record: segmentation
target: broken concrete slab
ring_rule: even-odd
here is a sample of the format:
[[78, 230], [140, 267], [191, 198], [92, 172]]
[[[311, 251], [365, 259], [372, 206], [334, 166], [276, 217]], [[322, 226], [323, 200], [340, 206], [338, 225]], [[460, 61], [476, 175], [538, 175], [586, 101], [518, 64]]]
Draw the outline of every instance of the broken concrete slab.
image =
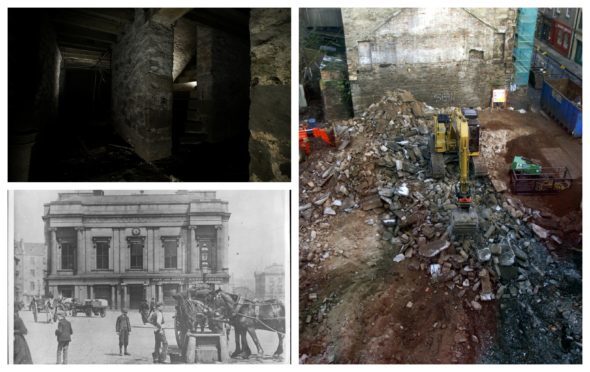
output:
[[450, 245], [449, 241], [445, 240], [435, 240], [423, 246], [419, 247], [419, 252], [421, 256], [428, 257], [433, 257], [435, 256], [444, 250], [446, 250]]
[[365, 198], [361, 200], [360, 204], [362, 209], [366, 211], [381, 207], [383, 206], [383, 202], [382, 202], [380, 197], [377, 193], [376, 195], [372, 195]]

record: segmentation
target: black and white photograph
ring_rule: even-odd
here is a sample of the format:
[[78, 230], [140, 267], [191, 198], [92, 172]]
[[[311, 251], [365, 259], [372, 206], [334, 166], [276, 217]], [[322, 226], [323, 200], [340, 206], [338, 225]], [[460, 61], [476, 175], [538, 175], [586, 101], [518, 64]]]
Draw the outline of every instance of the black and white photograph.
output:
[[10, 192], [13, 233], [13, 322], [14, 336], [10, 362], [16, 364], [105, 364], [290, 363], [289, 308], [289, 207], [290, 197], [288, 191], [131, 191], [97, 190], [73, 191], [36, 190]]

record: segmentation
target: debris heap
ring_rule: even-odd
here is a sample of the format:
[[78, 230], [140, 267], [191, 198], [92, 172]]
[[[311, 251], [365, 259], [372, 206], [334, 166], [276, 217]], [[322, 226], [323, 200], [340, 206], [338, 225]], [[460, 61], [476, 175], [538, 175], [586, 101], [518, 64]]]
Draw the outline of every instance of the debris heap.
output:
[[[380, 224], [380, 238], [387, 241], [391, 248], [390, 265], [397, 265], [402, 261], [411, 259], [416, 267], [430, 277], [434, 286], [443, 286], [463, 299], [464, 306], [475, 311], [481, 311], [482, 302], [505, 299], [516, 299], [525, 303], [538, 301], [540, 292], [546, 293], [548, 301], [563, 301], [549, 287], [556, 284], [546, 274], [556, 272], [558, 257], [547, 252], [547, 243], [554, 248], [563, 243], [560, 231], [547, 229], [534, 222], [542, 213], [524, 206], [517, 200], [497, 191], [488, 178], [473, 180], [473, 199], [480, 221], [478, 234], [468, 239], [452, 240], [449, 229], [451, 212], [455, 209], [454, 187], [458, 180], [458, 168], [449, 163], [444, 179], [431, 179], [429, 167], [430, 150], [429, 145], [431, 119], [437, 113], [450, 113], [455, 108], [435, 109], [415, 100], [410, 92], [397, 89], [370, 106], [359, 118], [333, 123], [339, 146], [335, 149], [325, 149], [314, 152], [307, 162], [301, 165], [300, 180], [300, 271], [302, 276], [322, 268], [322, 262], [332, 255], [339, 255], [338, 247], [322, 244], [322, 233], [330, 229], [331, 219], [348, 214], [358, 208], [374, 216], [364, 222], [368, 225]], [[575, 327], [581, 320], [581, 292], [578, 301], [569, 301], [566, 312], [560, 311], [545, 317], [555, 316], [563, 336], [581, 351], [581, 329]], [[312, 317], [307, 315], [307, 324]]]

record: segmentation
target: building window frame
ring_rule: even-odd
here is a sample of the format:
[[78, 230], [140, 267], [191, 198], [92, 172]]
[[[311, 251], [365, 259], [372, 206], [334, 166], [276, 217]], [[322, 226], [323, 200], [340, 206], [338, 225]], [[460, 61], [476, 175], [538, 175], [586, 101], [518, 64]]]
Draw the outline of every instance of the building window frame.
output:
[[582, 55], [583, 57], [582, 41], [578, 39], [576, 39], [576, 48], [574, 56], [574, 62], [580, 65], [582, 65]]
[[[129, 253], [129, 270], [144, 270], [143, 260], [144, 256], [145, 244], [145, 236], [134, 236], [132, 237], [127, 237], [127, 241]], [[141, 254], [137, 254], [138, 251]]]
[[66, 239], [60, 239], [59, 244], [59, 248], [61, 251], [61, 260], [60, 265], [61, 263], [60, 270], [63, 271], [72, 271], [75, 269], [76, 257], [76, 246], [73, 241]]
[[178, 269], [178, 251], [180, 236], [161, 236], [162, 246], [163, 251], [164, 249], [164, 269]]
[[95, 252], [95, 269], [98, 270], [105, 271], [110, 269], [110, 246], [111, 237], [92, 237], [93, 245]]

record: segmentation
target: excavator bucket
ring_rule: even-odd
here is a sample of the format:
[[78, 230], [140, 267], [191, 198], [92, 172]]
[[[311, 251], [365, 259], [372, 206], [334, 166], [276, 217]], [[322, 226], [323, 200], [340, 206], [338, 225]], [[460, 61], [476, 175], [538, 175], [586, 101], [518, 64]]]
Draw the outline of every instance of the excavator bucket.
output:
[[479, 227], [479, 221], [478, 216], [474, 208], [465, 209], [463, 208], [458, 208], [453, 211], [451, 218], [451, 230], [454, 237], [463, 236], [474, 235], [477, 231]]
[[487, 164], [483, 158], [479, 157], [471, 157], [473, 173], [474, 177], [484, 177], [488, 175], [488, 171]]

